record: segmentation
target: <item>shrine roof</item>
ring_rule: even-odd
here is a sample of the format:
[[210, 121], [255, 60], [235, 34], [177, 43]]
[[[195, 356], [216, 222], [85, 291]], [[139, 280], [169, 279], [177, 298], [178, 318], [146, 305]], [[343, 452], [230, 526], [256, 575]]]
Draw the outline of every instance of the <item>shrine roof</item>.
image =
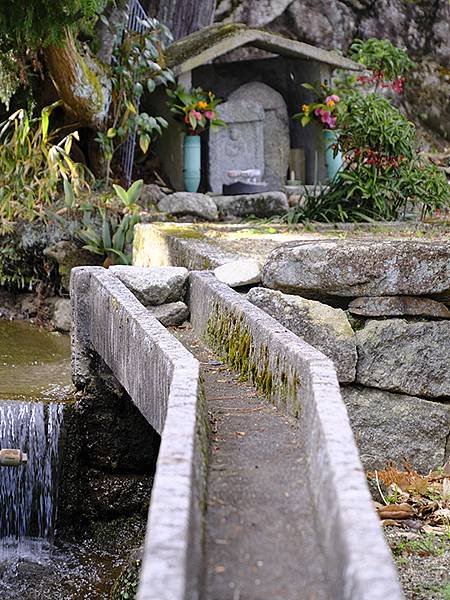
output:
[[305, 59], [323, 63], [332, 67], [355, 71], [363, 70], [361, 65], [336, 53], [302, 42], [290, 39], [282, 35], [260, 29], [252, 28], [240, 23], [223, 23], [209, 26], [193, 33], [171, 44], [167, 50], [167, 63], [174, 71], [176, 75], [180, 75], [212, 61], [238, 48], [245, 46], [254, 47], [275, 54], [292, 58]]

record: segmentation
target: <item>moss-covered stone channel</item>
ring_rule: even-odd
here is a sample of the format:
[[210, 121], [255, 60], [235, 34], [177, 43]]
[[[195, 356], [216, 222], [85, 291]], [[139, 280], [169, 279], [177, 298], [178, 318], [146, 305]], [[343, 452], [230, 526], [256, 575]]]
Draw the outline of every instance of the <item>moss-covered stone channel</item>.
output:
[[0, 321], [0, 448], [14, 442], [30, 455], [28, 465], [0, 470], [0, 493], [3, 503], [3, 526], [0, 542], [0, 596], [2, 600], [67, 599], [101, 599], [134, 597], [155, 464], [160, 438], [143, 419], [103, 364], [98, 366], [99, 376], [82, 393], [74, 394], [70, 379], [70, 341], [68, 336], [44, 331], [25, 322]]

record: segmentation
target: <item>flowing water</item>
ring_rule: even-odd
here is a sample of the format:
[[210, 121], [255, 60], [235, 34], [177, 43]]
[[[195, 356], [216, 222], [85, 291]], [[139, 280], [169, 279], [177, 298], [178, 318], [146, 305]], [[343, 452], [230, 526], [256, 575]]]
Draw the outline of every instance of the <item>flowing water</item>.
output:
[[28, 455], [28, 463], [18, 467], [0, 467], [0, 560], [5, 561], [17, 557], [38, 557], [53, 538], [56, 515], [59, 463], [59, 440], [64, 408], [63, 402], [55, 402], [67, 396], [70, 380], [69, 341], [67, 336], [43, 331], [24, 322], [0, 321], [0, 448], [19, 448]]
[[23, 322], [0, 321], [0, 448], [19, 448], [28, 455], [28, 463], [19, 467], [0, 467], [0, 600], [107, 600], [112, 583], [127, 562], [129, 549], [141, 545], [145, 529], [145, 518], [120, 519], [113, 523], [93, 524], [89, 530], [81, 531], [76, 542], [60, 539], [57, 530], [57, 495], [60, 460], [59, 443], [65, 405], [70, 398], [70, 342], [68, 336], [46, 332]]
[[19, 467], [1, 468], [0, 473], [0, 557], [14, 553], [21, 555], [29, 552], [29, 541], [38, 541], [42, 544], [52, 541], [56, 514], [56, 504], [58, 484], [59, 456], [59, 437], [64, 407], [62, 403], [50, 403], [46, 405], [42, 402], [27, 403], [10, 401], [0, 404], [0, 445], [4, 448], [19, 448], [28, 453], [28, 463]]

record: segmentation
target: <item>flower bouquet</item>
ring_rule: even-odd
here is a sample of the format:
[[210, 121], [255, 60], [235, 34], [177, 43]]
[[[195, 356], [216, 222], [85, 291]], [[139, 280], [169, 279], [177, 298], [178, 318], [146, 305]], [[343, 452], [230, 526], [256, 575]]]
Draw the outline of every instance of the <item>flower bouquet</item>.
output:
[[329, 179], [333, 180], [342, 166], [343, 162], [342, 156], [338, 149], [338, 137], [336, 131], [339, 125], [340, 117], [346, 111], [345, 103], [341, 101], [341, 97], [336, 93], [328, 89], [325, 85], [321, 84], [314, 86], [304, 82], [303, 87], [312, 91], [316, 94], [318, 100], [309, 104], [305, 104], [301, 107], [301, 111], [292, 117], [299, 121], [303, 128], [312, 122], [316, 122], [323, 127], [323, 135], [325, 143], [325, 160]]
[[169, 100], [168, 105], [176, 120], [182, 124], [185, 133], [184, 142], [184, 180], [186, 192], [197, 192], [201, 181], [201, 134], [208, 129], [214, 129], [224, 125], [223, 121], [218, 118], [217, 107], [221, 102], [211, 91], [207, 92], [200, 88], [192, 89], [189, 93], [183, 86], [179, 86], [174, 90], [168, 90]]
[[211, 91], [206, 92], [201, 88], [197, 88], [187, 91], [183, 86], [179, 86], [174, 90], [168, 90], [167, 92], [170, 98], [168, 105], [177, 120], [183, 124], [187, 135], [198, 135], [210, 128], [215, 129], [226, 124], [218, 118], [217, 107], [222, 101], [214, 95]]
[[299, 120], [302, 126], [306, 126], [315, 120], [326, 129], [332, 130], [336, 129], [341, 111], [343, 108], [343, 104], [341, 104], [341, 99], [339, 95], [328, 90], [322, 85], [318, 88], [310, 84], [306, 83], [302, 86], [316, 93], [319, 99], [315, 102], [309, 104], [305, 104], [301, 107], [301, 111], [293, 116], [294, 119]]

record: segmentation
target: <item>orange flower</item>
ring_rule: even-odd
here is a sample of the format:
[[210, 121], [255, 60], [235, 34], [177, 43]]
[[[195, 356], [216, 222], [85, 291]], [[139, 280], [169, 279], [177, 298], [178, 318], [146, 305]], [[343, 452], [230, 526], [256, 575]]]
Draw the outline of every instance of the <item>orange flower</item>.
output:
[[326, 104], [329, 108], [333, 108], [335, 105], [335, 101], [333, 99], [329, 98], [326, 102]]
[[203, 110], [207, 108], [208, 107], [208, 103], [205, 101], [199, 101], [197, 104], [197, 108], [201, 110]]
[[310, 105], [308, 105], [304, 104], [302, 107], [302, 112], [306, 113], [307, 114], [309, 113], [310, 109]]

